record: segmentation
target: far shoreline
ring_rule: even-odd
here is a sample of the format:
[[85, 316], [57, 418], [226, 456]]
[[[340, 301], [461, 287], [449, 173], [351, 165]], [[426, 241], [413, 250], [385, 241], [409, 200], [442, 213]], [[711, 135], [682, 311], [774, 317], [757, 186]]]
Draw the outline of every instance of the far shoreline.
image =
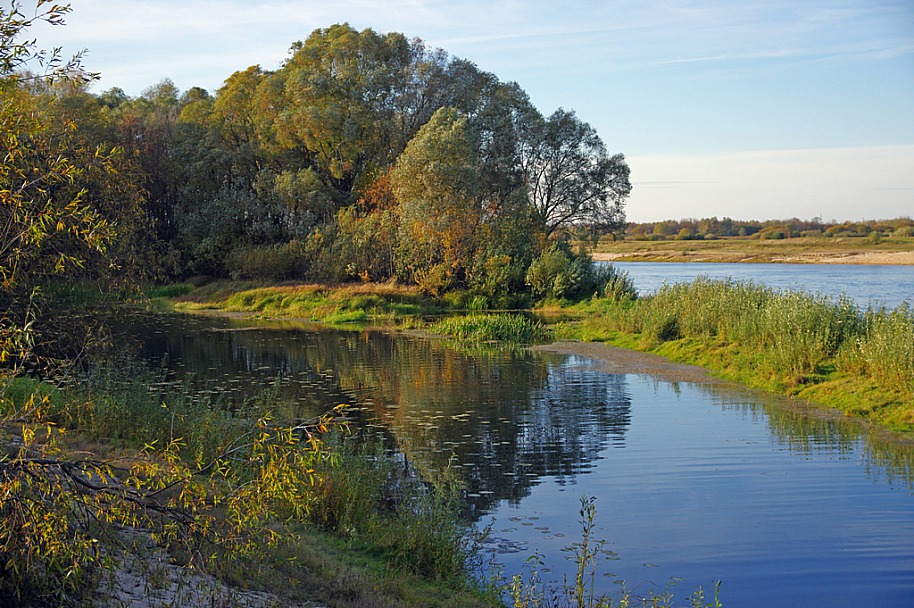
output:
[[610, 262], [733, 263], [757, 263], [863, 265], [887, 265], [914, 266], [914, 251], [825, 252], [794, 253], [782, 254], [775, 252], [766, 253], [750, 252], [752, 253], [715, 250], [671, 251], [656, 250], [652, 251], [617, 252], [596, 252], [591, 255], [595, 261]]

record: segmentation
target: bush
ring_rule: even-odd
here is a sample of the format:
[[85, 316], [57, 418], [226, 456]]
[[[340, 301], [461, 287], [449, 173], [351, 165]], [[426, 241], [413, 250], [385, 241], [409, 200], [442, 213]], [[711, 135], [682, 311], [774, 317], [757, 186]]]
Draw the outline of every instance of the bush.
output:
[[595, 267], [595, 281], [598, 287], [598, 294], [605, 298], [615, 301], [620, 301], [635, 300], [638, 296], [633, 282], [628, 273], [611, 265], [601, 265]]
[[567, 243], [559, 242], [544, 252], [530, 264], [526, 277], [526, 283], [531, 288], [534, 298], [542, 299], [551, 297], [570, 300], [578, 300], [601, 294], [611, 276], [599, 270], [586, 252], [573, 253]]
[[569, 263], [569, 256], [567, 252], [567, 245], [564, 249], [554, 246], [542, 254], [531, 263], [526, 276], [526, 283], [531, 289], [535, 298], [542, 298], [552, 295], [555, 278], [560, 274], [564, 272]]
[[489, 298], [493, 298], [506, 295], [519, 290], [523, 287], [524, 269], [517, 261], [510, 256], [505, 254], [482, 255], [482, 260], [475, 265], [469, 279], [469, 286], [474, 292]]

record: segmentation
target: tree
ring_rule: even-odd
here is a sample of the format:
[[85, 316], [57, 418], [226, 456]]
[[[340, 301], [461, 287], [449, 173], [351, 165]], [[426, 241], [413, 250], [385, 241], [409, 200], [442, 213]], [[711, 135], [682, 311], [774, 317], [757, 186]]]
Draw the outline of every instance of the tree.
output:
[[[93, 266], [97, 268], [109, 266], [99, 261], [107, 255], [119, 229], [94, 200], [107, 186], [91, 189], [89, 183], [118, 173], [119, 151], [105, 148], [91, 148], [75, 134], [76, 126], [57, 110], [57, 98], [52, 95], [32, 94], [32, 85], [42, 82], [52, 83], [64, 80], [84, 82], [93, 76], [82, 71], [78, 56], [64, 63], [56, 53], [49, 54], [36, 49], [34, 41], [19, 42], [29, 27], [40, 21], [58, 25], [70, 8], [39, 2], [33, 18], [24, 17], [17, 1], [9, 11], [0, 8], [0, 155], [3, 159], [0, 169], [0, 363], [6, 370], [5, 376], [16, 375], [21, 364], [32, 357], [36, 344], [39, 286], [50, 278]], [[35, 64], [42, 68], [38, 75], [24, 71]]]
[[441, 108], [409, 143], [391, 173], [391, 185], [398, 202], [400, 223], [397, 252], [398, 272], [404, 279], [416, 281], [424, 290], [435, 293], [463, 280], [476, 248], [476, 229], [482, 217], [476, 198], [477, 189], [475, 152], [469, 137], [467, 119], [452, 108]]
[[618, 230], [624, 226], [624, 203], [631, 190], [628, 167], [622, 154], [609, 156], [602, 141], [590, 125], [579, 120], [574, 113], [559, 109], [546, 120], [531, 115], [523, 138], [521, 160], [529, 202], [539, 223], [548, 235], [577, 224], [584, 225], [601, 230]]
[[[36, 24], [43, 22], [53, 26], [63, 25], [65, 15], [72, 11], [70, 6], [53, 4], [48, 0], [38, 0], [34, 13], [28, 17], [22, 10], [20, 1], [13, 0], [9, 9], [0, 7], [0, 79], [22, 81], [52, 80], [65, 79], [87, 82], [97, 79], [98, 74], [83, 70], [82, 61], [83, 52], [77, 53], [65, 61], [57, 49], [51, 52], [38, 48], [35, 40], [19, 40], [23, 33]], [[37, 65], [40, 72], [28, 72]]]

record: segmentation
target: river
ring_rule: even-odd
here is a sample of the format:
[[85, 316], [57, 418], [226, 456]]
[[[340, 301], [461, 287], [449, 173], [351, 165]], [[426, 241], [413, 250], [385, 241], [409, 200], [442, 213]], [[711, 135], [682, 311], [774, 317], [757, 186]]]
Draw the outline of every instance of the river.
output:
[[431, 483], [460, 483], [468, 512], [479, 526], [492, 528], [486, 546], [511, 575], [522, 570], [531, 554], [542, 555], [544, 578], [559, 581], [573, 570], [565, 549], [580, 538], [578, 510], [582, 496], [596, 498], [596, 538], [603, 541], [597, 588], [611, 593], [623, 583], [637, 592], [662, 591], [669, 583], [682, 606], [691, 591], [722, 581], [722, 599], [727, 606], [904, 606], [914, 601], [914, 447], [849, 419], [806, 411], [802, 406], [720, 383], [671, 382], [657, 376], [607, 373], [591, 358], [546, 352], [454, 349], [439, 339], [371, 330], [343, 331], [311, 326], [177, 315], [135, 315], [127, 323], [144, 357], [169, 369], [163, 392], [184, 381], [216, 403], [236, 401], [272, 385], [276, 400], [289, 415], [311, 416], [339, 403], [349, 403], [362, 426], [380, 431], [416, 473]]
[[732, 279], [736, 281], [751, 281], [779, 289], [791, 289], [823, 294], [834, 298], [845, 295], [862, 307], [884, 305], [893, 309], [905, 301], [911, 302], [914, 297], [914, 266], [886, 265], [777, 264], [773, 263], [746, 264], [721, 263], [613, 262], [614, 266], [627, 272], [632, 279], [640, 295], [656, 291], [665, 283], [690, 282], [700, 275], [716, 279]]

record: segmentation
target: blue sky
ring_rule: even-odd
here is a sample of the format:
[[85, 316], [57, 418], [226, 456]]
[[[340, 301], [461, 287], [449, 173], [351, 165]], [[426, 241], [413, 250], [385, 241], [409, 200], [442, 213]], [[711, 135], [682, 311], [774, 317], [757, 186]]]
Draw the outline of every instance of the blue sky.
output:
[[67, 52], [87, 47], [86, 65], [103, 76], [96, 90], [119, 86], [132, 96], [168, 76], [183, 90], [196, 85], [215, 91], [231, 73], [257, 63], [266, 69], [279, 68], [293, 42], [306, 38], [313, 29], [341, 22], [382, 32], [399, 31], [471, 61], [505, 81], [517, 81], [546, 115], [558, 107], [572, 109], [597, 129], [611, 151], [625, 153], [632, 171], [633, 191], [626, 210], [634, 221], [710, 216], [763, 219], [792, 217], [849, 220], [914, 216], [914, 3], [910, 0], [708, 0], [685, 2], [657, 0], [552, 1], [414, 0], [271, 0], [75, 0], [67, 27], [35, 31], [44, 46], [63, 45]]

